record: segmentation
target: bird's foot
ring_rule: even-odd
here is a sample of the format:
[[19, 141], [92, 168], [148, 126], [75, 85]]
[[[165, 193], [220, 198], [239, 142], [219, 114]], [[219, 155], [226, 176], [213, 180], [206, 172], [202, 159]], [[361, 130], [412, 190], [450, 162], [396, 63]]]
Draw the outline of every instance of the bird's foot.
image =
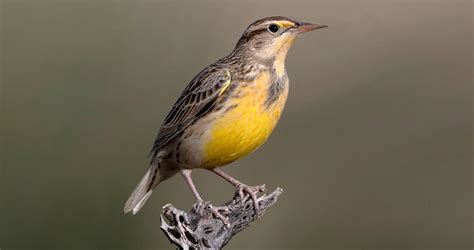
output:
[[236, 192], [239, 196], [242, 203], [246, 202], [249, 197], [252, 199], [255, 211], [256, 217], [258, 217], [258, 213], [259, 209], [258, 199], [257, 195], [261, 192], [265, 192], [266, 188], [265, 189], [265, 184], [256, 186], [251, 186], [243, 184], [238, 184], [236, 187]]
[[213, 205], [209, 203], [206, 207], [211, 213], [214, 217], [220, 220], [221, 220], [225, 227], [230, 228], [230, 224], [229, 219], [223, 214], [228, 214], [230, 211], [228, 207], [224, 206], [213, 206]]
[[198, 201], [194, 206], [195, 211], [201, 211], [207, 214], [211, 213], [210, 214], [217, 219], [221, 220], [225, 227], [229, 228], [230, 226], [229, 220], [225, 215], [229, 213], [230, 211], [228, 207], [226, 206], [214, 206], [209, 202]]

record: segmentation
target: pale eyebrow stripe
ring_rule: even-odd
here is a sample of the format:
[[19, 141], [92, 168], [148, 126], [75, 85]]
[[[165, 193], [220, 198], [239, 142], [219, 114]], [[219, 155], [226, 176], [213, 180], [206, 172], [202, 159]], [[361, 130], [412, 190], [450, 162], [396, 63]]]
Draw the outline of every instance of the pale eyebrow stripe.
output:
[[270, 23], [273, 23], [278, 24], [280, 26], [286, 28], [295, 26], [296, 25], [292, 22], [288, 21], [274, 21]]

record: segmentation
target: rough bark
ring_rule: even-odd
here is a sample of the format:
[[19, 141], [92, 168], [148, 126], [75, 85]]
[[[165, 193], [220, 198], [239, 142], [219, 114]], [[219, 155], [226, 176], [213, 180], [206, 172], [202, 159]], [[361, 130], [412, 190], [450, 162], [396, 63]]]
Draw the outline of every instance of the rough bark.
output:
[[[238, 195], [237, 195], [230, 201], [221, 206], [228, 209], [226, 216], [229, 220], [229, 225], [225, 226], [221, 220], [213, 217], [206, 204], [195, 203], [189, 213], [178, 209], [169, 204], [163, 207], [163, 213], [161, 217], [161, 228], [171, 243], [176, 245], [181, 249], [220, 249], [226, 245], [234, 235], [241, 231], [249, 226], [259, 218], [261, 218], [267, 209], [276, 203], [277, 199], [283, 190], [278, 188], [268, 195], [264, 194], [258, 198], [260, 208], [257, 216], [251, 199], [244, 199], [243, 203]], [[168, 225], [163, 216], [169, 221]]]

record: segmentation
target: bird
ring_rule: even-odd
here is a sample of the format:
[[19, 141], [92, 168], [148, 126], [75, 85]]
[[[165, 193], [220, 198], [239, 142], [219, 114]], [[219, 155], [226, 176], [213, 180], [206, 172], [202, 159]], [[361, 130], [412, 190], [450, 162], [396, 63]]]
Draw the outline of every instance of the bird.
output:
[[[250, 186], [223, 172], [220, 168], [253, 152], [266, 141], [274, 129], [283, 111], [289, 91], [289, 80], [285, 66], [286, 55], [298, 35], [309, 31], [327, 27], [326, 25], [302, 22], [282, 16], [270, 16], [255, 21], [246, 28], [231, 53], [215, 62], [201, 71], [188, 83], [164, 120], [151, 149], [149, 168], [126, 202], [124, 208], [124, 213], [136, 214], [149, 198], [157, 185], [178, 173], [182, 175], [199, 204], [203, 204], [203, 200], [192, 179], [191, 174], [194, 169], [206, 169], [218, 175], [234, 186], [237, 194], [244, 200], [252, 198], [254, 209], [258, 212], [257, 194], [265, 190], [265, 185]], [[214, 216], [227, 223], [227, 218], [223, 215], [222, 208], [211, 205], [206, 206]]]

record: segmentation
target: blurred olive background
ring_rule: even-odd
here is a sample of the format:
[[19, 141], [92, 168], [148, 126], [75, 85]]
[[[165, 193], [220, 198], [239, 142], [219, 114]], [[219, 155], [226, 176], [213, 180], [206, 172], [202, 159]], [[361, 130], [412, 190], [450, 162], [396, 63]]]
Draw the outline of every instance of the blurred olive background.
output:
[[[427, 0], [423, 1], [215, 1], [9, 1], [1, 0], [1, 155], [0, 184], [0, 247], [31, 248], [79, 248], [166, 249], [171, 247], [159, 228], [161, 207], [168, 202], [187, 210], [194, 199], [180, 175], [162, 183], [138, 216], [123, 216], [123, 204], [147, 168], [147, 155], [161, 122], [187, 82], [204, 67], [231, 51], [242, 31], [254, 20], [268, 15], [284, 15], [300, 20], [327, 24], [329, 28], [306, 34], [299, 38], [289, 53], [287, 66], [291, 82], [290, 97], [284, 114], [271, 140], [254, 154], [225, 168], [231, 174], [249, 184], [266, 183], [270, 191], [278, 185], [285, 190], [278, 203], [257, 223], [234, 238], [227, 248], [277, 249], [312, 248], [326, 249], [353, 248], [375, 249], [472, 248], [472, 54], [473, 12], [472, 1]], [[205, 198], [218, 204], [232, 198], [233, 188], [211, 173], [197, 170], [194, 175], [196, 183]]]

